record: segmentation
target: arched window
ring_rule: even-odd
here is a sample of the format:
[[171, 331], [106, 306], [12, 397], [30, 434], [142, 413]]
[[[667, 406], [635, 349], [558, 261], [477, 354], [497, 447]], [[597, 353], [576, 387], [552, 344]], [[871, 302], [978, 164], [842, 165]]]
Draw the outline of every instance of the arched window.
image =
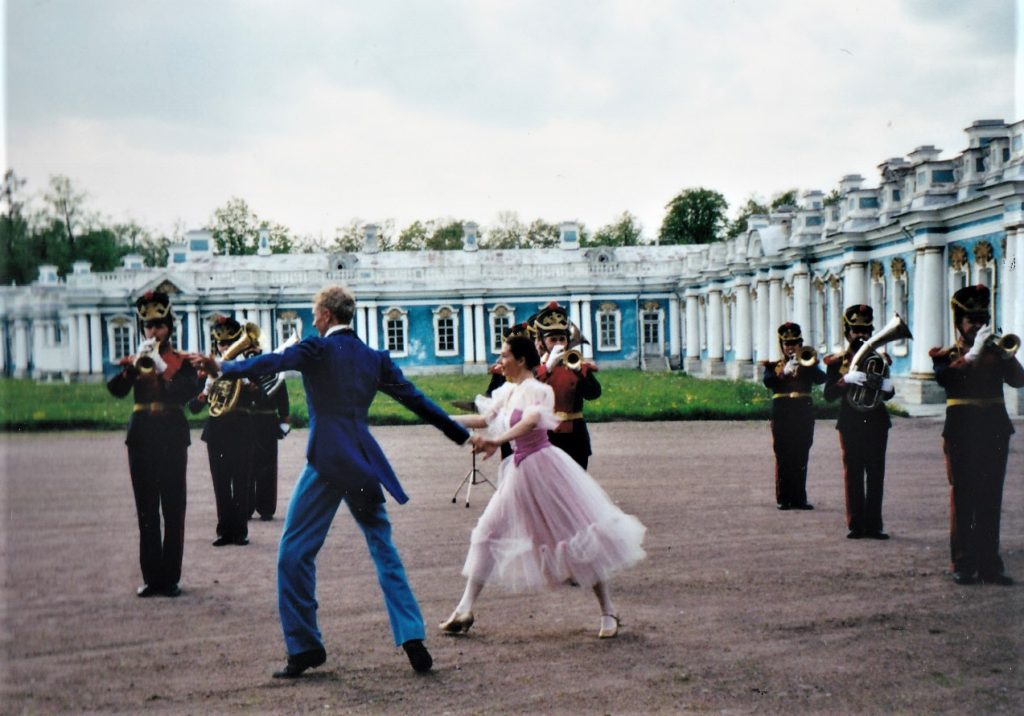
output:
[[458, 311], [450, 306], [445, 305], [433, 310], [435, 356], [452, 356], [458, 354]]
[[598, 335], [597, 340], [597, 351], [617, 351], [621, 349], [621, 312], [616, 304], [611, 301], [600, 304], [597, 314]]
[[302, 320], [295, 311], [284, 311], [277, 314], [276, 324], [275, 329], [277, 341], [277, 346], [281, 345], [296, 334], [300, 339], [302, 335]]
[[408, 345], [407, 341], [408, 329], [408, 312], [397, 307], [393, 307], [384, 312], [384, 333], [386, 341], [385, 347], [394, 357], [403, 357], [408, 355]]
[[133, 318], [123, 315], [118, 315], [108, 320], [107, 327], [109, 352], [108, 359], [111, 363], [115, 363], [122, 358], [133, 354], [135, 342], [135, 322]]
[[490, 340], [491, 352], [494, 354], [500, 354], [501, 349], [505, 334], [515, 323], [515, 316], [514, 309], [504, 304], [497, 304], [490, 310]]

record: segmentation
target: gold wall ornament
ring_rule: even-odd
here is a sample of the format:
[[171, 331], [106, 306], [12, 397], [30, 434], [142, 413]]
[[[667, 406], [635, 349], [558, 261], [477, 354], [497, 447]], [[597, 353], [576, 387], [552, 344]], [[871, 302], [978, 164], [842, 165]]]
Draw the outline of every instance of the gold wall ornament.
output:
[[993, 247], [988, 241], [981, 241], [974, 248], [974, 256], [976, 264], [980, 267], [986, 267], [993, 259]]
[[964, 269], [968, 262], [968, 257], [966, 249], [962, 246], [952, 246], [949, 250], [949, 261], [950, 267], [957, 271], [960, 271]]
[[605, 302], [600, 304], [599, 311], [603, 313], [609, 313], [614, 312], [618, 310], [618, 306], [613, 302]]
[[646, 301], [643, 305], [643, 311], [654, 312], [659, 311], [661, 308], [657, 302], [653, 301]]
[[885, 274], [884, 267], [881, 261], [873, 260], [870, 263], [870, 275], [873, 280], [879, 281], [883, 279]]
[[902, 258], [894, 258], [890, 264], [890, 271], [893, 278], [898, 280], [904, 278], [906, 274], [906, 261]]

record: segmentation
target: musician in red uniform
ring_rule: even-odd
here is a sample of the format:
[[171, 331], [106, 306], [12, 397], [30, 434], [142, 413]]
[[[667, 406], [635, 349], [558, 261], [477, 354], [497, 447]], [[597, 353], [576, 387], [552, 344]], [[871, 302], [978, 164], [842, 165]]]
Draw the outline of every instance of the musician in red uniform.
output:
[[140, 537], [140, 561], [144, 584], [136, 591], [139, 597], [163, 596], [176, 597], [181, 593], [180, 587], [185, 525], [187, 448], [190, 443], [189, 429], [182, 406], [200, 391], [202, 382], [186, 355], [174, 350], [170, 341], [174, 319], [168, 295], [162, 292], [150, 291], [136, 301], [136, 312], [142, 323], [145, 337], [138, 354], [121, 359], [121, 371], [107, 382], [111, 395], [120, 398], [134, 390], [134, 408], [128, 424], [126, 441], [130, 473], [136, 506]]
[[772, 392], [771, 427], [776, 464], [775, 479], [775, 491], [778, 510], [811, 510], [814, 506], [807, 501], [806, 486], [808, 460], [814, 434], [814, 418], [811, 394], [812, 386], [824, 383], [827, 378], [814, 357], [813, 364], [805, 365], [798, 359], [803, 343], [800, 325], [787, 321], [779, 327], [777, 333], [783, 357], [781, 361], [763, 361], [763, 383]]
[[[883, 530], [882, 509], [886, 447], [891, 421], [884, 403], [896, 394], [892, 382], [887, 376], [867, 373], [850, 364], [859, 346], [873, 333], [873, 309], [867, 305], [855, 305], [844, 310], [844, 335], [847, 341], [847, 351], [826, 356], [826, 379], [823, 396], [829, 401], [841, 400], [836, 428], [839, 432], [845, 478], [846, 512], [849, 539], [868, 538], [882, 540], [890, 538]], [[873, 407], [866, 409], [850, 399], [852, 392], [876, 396]], [[890, 361], [887, 355], [879, 354], [886, 367]]]
[[533, 325], [538, 337], [544, 344], [545, 352], [535, 372], [538, 380], [551, 386], [554, 392], [555, 414], [562, 422], [548, 435], [551, 443], [565, 451], [582, 467], [586, 470], [591, 452], [589, 432], [582, 413], [584, 400], [593, 400], [601, 396], [601, 386], [596, 377], [597, 366], [590, 362], [565, 360], [572, 330], [565, 310], [556, 302], [551, 302], [535, 316]]
[[1010, 346], [994, 344], [992, 337], [989, 289], [983, 285], [963, 287], [954, 294], [951, 302], [958, 339], [956, 345], [946, 348], [934, 348], [930, 351], [936, 380], [947, 392], [947, 405], [943, 436], [947, 475], [951, 488], [950, 545], [954, 581], [958, 584], [971, 584], [976, 578], [985, 583], [1009, 585], [1014, 582], [1005, 572], [999, 549], [1001, 505], [1010, 437], [1014, 432], [1004, 404], [1003, 383], [1016, 388], [1024, 387], [1024, 370]]

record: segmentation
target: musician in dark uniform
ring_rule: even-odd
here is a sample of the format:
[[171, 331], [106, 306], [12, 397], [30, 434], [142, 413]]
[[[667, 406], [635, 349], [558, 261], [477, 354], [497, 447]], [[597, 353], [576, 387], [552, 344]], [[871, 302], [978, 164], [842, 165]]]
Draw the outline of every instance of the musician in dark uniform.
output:
[[554, 392], [555, 414], [562, 422], [548, 434], [551, 443], [565, 451], [582, 467], [586, 470], [591, 452], [590, 436], [583, 414], [583, 401], [597, 399], [601, 394], [601, 386], [596, 377], [597, 367], [594, 363], [581, 360], [571, 361], [565, 360], [572, 330], [566, 311], [556, 302], [551, 302], [535, 316], [533, 325], [545, 348], [545, 353], [535, 371], [538, 380], [551, 386]]
[[777, 333], [783, 358], [778, 361], [766, 361], [762, 363], [764, 370], [763, 383], [772, 393], [771, 424], [774, 451], [776, 459], [775, 486], [776, 501], [780, 510], [800, 509], [809, 510], [814, 508], [807, 500], [806, 487], [808, 460], [814, 434], [814, 418], [811, 394], [812, 386], [824, 383], [827, 377], [818, 364], [816, 355], [810, 360], [802, 362], [799, 354], [803, 344], [800, 325], [788, 321], [779, 327]]
[[133, 391], [135, 404], [128, 425], [126, 441], [129, 466], [139, 525], [140, 561], [144, 584], [136, 590], [139, 597], [163, 596], [174, 597], [179, 596], [185, 527], [187, 446], [191, 443], [189, 429], [182, 406], [200, 391], [203, 383], [185, 355], [174, 350], [170, 342], [174, 318], [168, 296], [164, 292], [150, 291], [136, 301], [136, 312], [142, 323], [145, 339], [136, 355], [123, 358], [119, 363], [121, 371], [107, 382], [109, 393], [120, 398]]
[[[202, 440], [206, 442], [217, 512], [216, 539], [211, 543], [216, 547], [231, 545], [243, 546], [248, 544], [248, 525], [253, 457], [254, 431], [252, 409], [260, 390], [258, 384], [245, 380], [235, 405], [216, 415], [210, 414], [202, 432]], [[212, 340], [220, 357], [246, 333], [243, 327], [236, 319], [217, 315], [211, 329]], [[193, 412], [201, 410], [201, 403], [217, 399], [210, 395], [209, 386], [213, 384], [208, 381], [208, 390], [189, 405]]]
[[950, 547], [954, 582], [969, 585], [976, 577], [987, 584], [1009, 585], [1014, 582], [1005, 572], [999, 549], [1001, 504], [1010, 437], [1014, 432], [1004, 404], [1003, 383], [1016, 388], [1024, 387], [1024, 369], [1010, 346], [994, 344], [990, 325], [990, 291], [985, 285], [962, 287], [951, 299], [954, 321], [959, 337], [955, 345], [947, 348], [934, 348], [930, 351], [936, 380], [947, 392], [947, 405], [943, 436], [947, 474], [951, 489]]
[[[283, 379], [277, 383], [276, 376], [271, 376], [275, 380], [264, 385], [252, 394], [252, 405], [251, 409], [253, 449], [249, 513], [250, 518], [257, 513], [263, 521], [272, 520], [276, 511], [278, 475], [278, 442], [290, 432], [290, 404], [286, 386]], [[258, 345], [245, 353], [246, 358], [260, 355], [261, 351]], [[273, 390], [269, 393], [265, 390], [268, 386]]]
[[[829, 401], [841, 400], [836, 428], [839, 432], [845, 478], [846, 513], [849, 539], [867, 538], [883, 540], [890, 538], [883, 530], [882, 509], [886, 447], [891, 421], [884, 403], [896, 394], [892, 382], [886, 375], [864, 373], [850, 364], [859, 346], [873, 333], [873, 309], [867, 305], [855, 305], [844, 310], [844, 335], [847, 341], [847, 351], [826, 356], [826, 379], [823, 396]], [[869, 409], [858, 409], [850, 399], [851, 392], [876, 396], [875, 405]], [[886, 367], [891, 361], [886, 354], [877, 354]]]

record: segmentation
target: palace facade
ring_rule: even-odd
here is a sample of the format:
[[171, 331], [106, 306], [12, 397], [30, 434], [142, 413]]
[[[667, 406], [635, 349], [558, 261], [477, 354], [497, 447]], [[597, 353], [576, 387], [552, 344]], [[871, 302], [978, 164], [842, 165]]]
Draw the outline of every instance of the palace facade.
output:
[[[823, 354], [842, 348], [842, 311], [846, 305], [865, 302], [874, 306], [877, 330], [896, 312], [903, 316], [915, 337], [888, 344], [899, 403], [938, 402], [944, 395], [932, 379], [929, 348], [954, 341], [949, 296], [963, 285], [984, 283], [994, 291], [993, 324], [998, 332], [1024, 334], [1024, 121], [979, 120], [966, 129], [967, 148], [952, 158], [941, 158], [939, 148], [921, 145], [905, 157], [883, 160], [878, 184], [870, 187], [860, 175], [846, 175], [837, 186], [839, 201], [826, 203], [821, 191], [803, 191], [797, 204], [750, 220], [747, 232], [722, 244], [581, 248], [576, 223], [564, 222], [558, 249], [480, 250], [477, 225], [467, 224], [461, 251], [377, 251], [377, 226], [367, 225], [361, 252], [271, 255], [264, 236], [257, 256], [216, 256], [209, 231], [191, 231], [182, 245], [172, 246], [166, 268], [148, 268], [133, 254], [114, 272], [95, 273], [87, 262], [76, 263], [70, 275], [60, 278], [55, 266], [41, 266], [38, 280], [27, 287], [0, 287], [0, 371], [5, 376], [68, 380], [101, 380], [122, 356], [133, 353], [141, 337], [133, 302], [143, 292], [157, 288], [171, 294], [176, 320], [175, 342], [185, 351], [208, 352], [210, 319], [220, 313], [259, 325], [268, 350], [295, 334], [312, 335], [311, 296], [326, 283], [345, 282], [357, 296], [356, 332], [371, 346], [388, 350], [406, 372], [483, 372], [498, 356], [503, 328], [523, 320], [552, 299], [564, 304], [587, 341], [582, 352], [601, 366], [685, 371], [706, 376], [757, 379], [756, 362], [779, 357], [776, 326], [789, 319], [802, 325], [806, 342]], [[1010, 413], [1024, 413], [1024, 391], [1007, 391]]]

